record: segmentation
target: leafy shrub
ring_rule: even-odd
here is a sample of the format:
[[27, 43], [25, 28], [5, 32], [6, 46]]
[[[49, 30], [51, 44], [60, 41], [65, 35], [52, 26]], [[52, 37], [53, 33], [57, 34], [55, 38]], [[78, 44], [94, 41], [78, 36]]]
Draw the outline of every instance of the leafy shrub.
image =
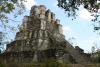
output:
[[5, 67], [4, 62], [3, 64], [2, 60], [0, 60], [0, 67]]
[[19, 67], [19, 65], [17, 63], [13, 62], [6, 65], [8, 66], [5, 67]]
[[0, 63], [0, 67], [4, 67], [6, 66], [2, 63]]

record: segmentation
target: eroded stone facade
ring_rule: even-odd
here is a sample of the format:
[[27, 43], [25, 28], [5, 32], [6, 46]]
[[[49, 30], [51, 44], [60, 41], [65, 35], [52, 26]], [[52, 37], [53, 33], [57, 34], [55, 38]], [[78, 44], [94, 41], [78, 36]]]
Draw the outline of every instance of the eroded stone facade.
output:
[[30, 12], [30, 16], [26, 16], [24, 17], [23, 22], [20, 28], [20, 31], [16, 33], [16, 36], [15, 41], [14, 41], [7, 45], [7, 49], [6, 49], [5, 53], [1, 54], [0, 56], [3, 57], [4, 62], [6, 63], [15, 61], [19, 63], [27, 63], [25, 62], [29, 63], [34, 61], [38, 62], [42, 62], [49, 59], [49, 58], [53, 58], [58, 60], [60, 62], [65, 63], [69, 61], [69, 62], [74, 63], [87, 63], [87, 60], [85, 59], [84, 58], [69, 42], [65, 40], [65, 36], [63, 34], [62, 25], [60, 24], [60, 20], [55, 18], [55, 14], [48, 9], [47, 11], [46, 8], [44, 5], [39, 5], [41, 6], [34, 6], [32, 7]]

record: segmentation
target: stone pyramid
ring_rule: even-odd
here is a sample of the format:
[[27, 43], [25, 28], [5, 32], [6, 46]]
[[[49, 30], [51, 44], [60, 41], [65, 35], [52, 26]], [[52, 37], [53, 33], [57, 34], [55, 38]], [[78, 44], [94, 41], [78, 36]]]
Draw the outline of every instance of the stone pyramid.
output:
[[2, 54], [0, 56], [4, 62], [5, 63], [7, 63], [15, 61], [19, 63], [30, 63], [35, 61], [36, 62], [42, 62], [47, 60], [51, 58], [55, 59], [59, 62], [64, 63], [70, 62], [71, 63], [87, 63], [88, 61], [87, 56], [88, 58], [88, 55], [84, 55], [82, 54], [72, 46], [69, 42], [65, 40], [65, 36], [63, 35], [62, 24], [61, 26], [60, 21], [59, 19], [55, 19], [55, 14], [48, 9], [47, 11], [46, 8], [44, 5], [39, 5], [41, 6], [33, 6], [30, 11], [30, 15], [29, 16], [25, 16], [23, 20], [23, 22], [20, 28], [19, 32], [17, 32], [16, 37], [14, 41], [7, 45], [7, 47], [6, 51]]

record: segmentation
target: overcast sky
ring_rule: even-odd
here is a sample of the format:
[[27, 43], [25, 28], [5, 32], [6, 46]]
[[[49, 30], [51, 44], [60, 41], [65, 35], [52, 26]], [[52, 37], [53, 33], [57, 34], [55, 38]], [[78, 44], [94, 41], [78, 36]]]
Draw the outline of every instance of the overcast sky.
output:
[[[63, 32], [66, 37], [67, 40], [69, 40], [69, 38], [73, 38], [69, 41], [74, 43], [73, 46], [77, 46], [77, 45], [81, 47], [81, 48], [85, 50], [85, 52], [89, 52], [91, 51], [91, 47], [97, 45], [95, 46], [99, 47], [98, 44], [100, 43], [99, 39], [100, 41], [100, 35], [97, 35], [97, 32], [93, 32], [94, 30], [93, 31], [93, 27], [92, 23], [94, 22], [91, 22], [91, 19], [95, 18], [93, 17], [92, 17], [90, 13], [85, 9], [83, 9], [83, 6], [81, 6], [79, 11], [77, 13], [78, 15], [76, 19], [72, 20], [65, 15], [67, 15], [62, 9], [57, 7], [57, 1], [55, 0], [26, 0], [25, 7], [26, 5], [27, 10], [24, 15], [29, 15], [29, 13], [31, 6], [36, 5], [41, 5], [39, 4], [45, 5], [47, 9], [49, 9], [56, 14], [56, 18], [59, 19], [60, 19], [61, 22], [60, 22], [63, 26]], [[23, 18], [23, 16], [20, 16], [20, 20], [19, 18], [17, 19], [15, 19], [21, 21]], [[12, 34], [13, 35], [12, 37], [13, 39], [15, 34], [9, 33], [9, 38]], [[16, 23], [14, 24], [10, 23], [12, 26], [15, 25], [16, 25]], [[17, 24], [21, 24], [19, 23], [17, 23]]]

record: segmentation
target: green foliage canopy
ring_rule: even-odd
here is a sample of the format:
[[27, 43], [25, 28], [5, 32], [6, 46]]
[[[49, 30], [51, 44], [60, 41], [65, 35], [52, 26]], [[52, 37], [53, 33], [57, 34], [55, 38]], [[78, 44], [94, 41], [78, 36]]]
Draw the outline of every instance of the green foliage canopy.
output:
[[24, 13], [22, 12], [26, 9], [25, 8], [24, 4], [25, 0], [0, 0], [0, 21], [3, 22], [8, 22], [10, 20], [7, 16], [7, 14], [13, 13], [14, 11], [15, 10], [16, 10], [15, 13], [16, 12], [14, 16], [16, 19], [17, 15], [20, 15]]
[[[93, 13], [93, 12], [97, 13], [100, 8], [100, 2], [97, 0], [56, 0], [58, 1], [58, 5], [57, 3], [58, 7], [65, 9], [63, 10], [70, 12], [68, 11], [75, 12], [75, 10], [78, 10], [78, 7], [81, 5], [83, 5], [85, 9], [86, 9], [90, 12]], [[74, 13], [73, 14], [74, 16]]]
[[[91, 20], [94, 22], [96, 22], [100, 23], [100, 19], [97, 18], [100, 18], [100, 11], [99, 13], [100, 7], [100, 0], [57, 0], [58, 2], [57, 6], [63, 9], [65, 10], [63, 11], [66, 11], [68, 15], [68, 17], [71, 16], [75, 18], [76, 18], [77, 14], [76, 13], [78, 9], [79, 11], [79, 8], [82, 4], [84, 7], [84, 8], [88, 10], [92, 15], [90, 15], [95, 17], [96, 18]], [[99, 30], [100, 28], [100, 27], [94, 27], [94, 30]]]

